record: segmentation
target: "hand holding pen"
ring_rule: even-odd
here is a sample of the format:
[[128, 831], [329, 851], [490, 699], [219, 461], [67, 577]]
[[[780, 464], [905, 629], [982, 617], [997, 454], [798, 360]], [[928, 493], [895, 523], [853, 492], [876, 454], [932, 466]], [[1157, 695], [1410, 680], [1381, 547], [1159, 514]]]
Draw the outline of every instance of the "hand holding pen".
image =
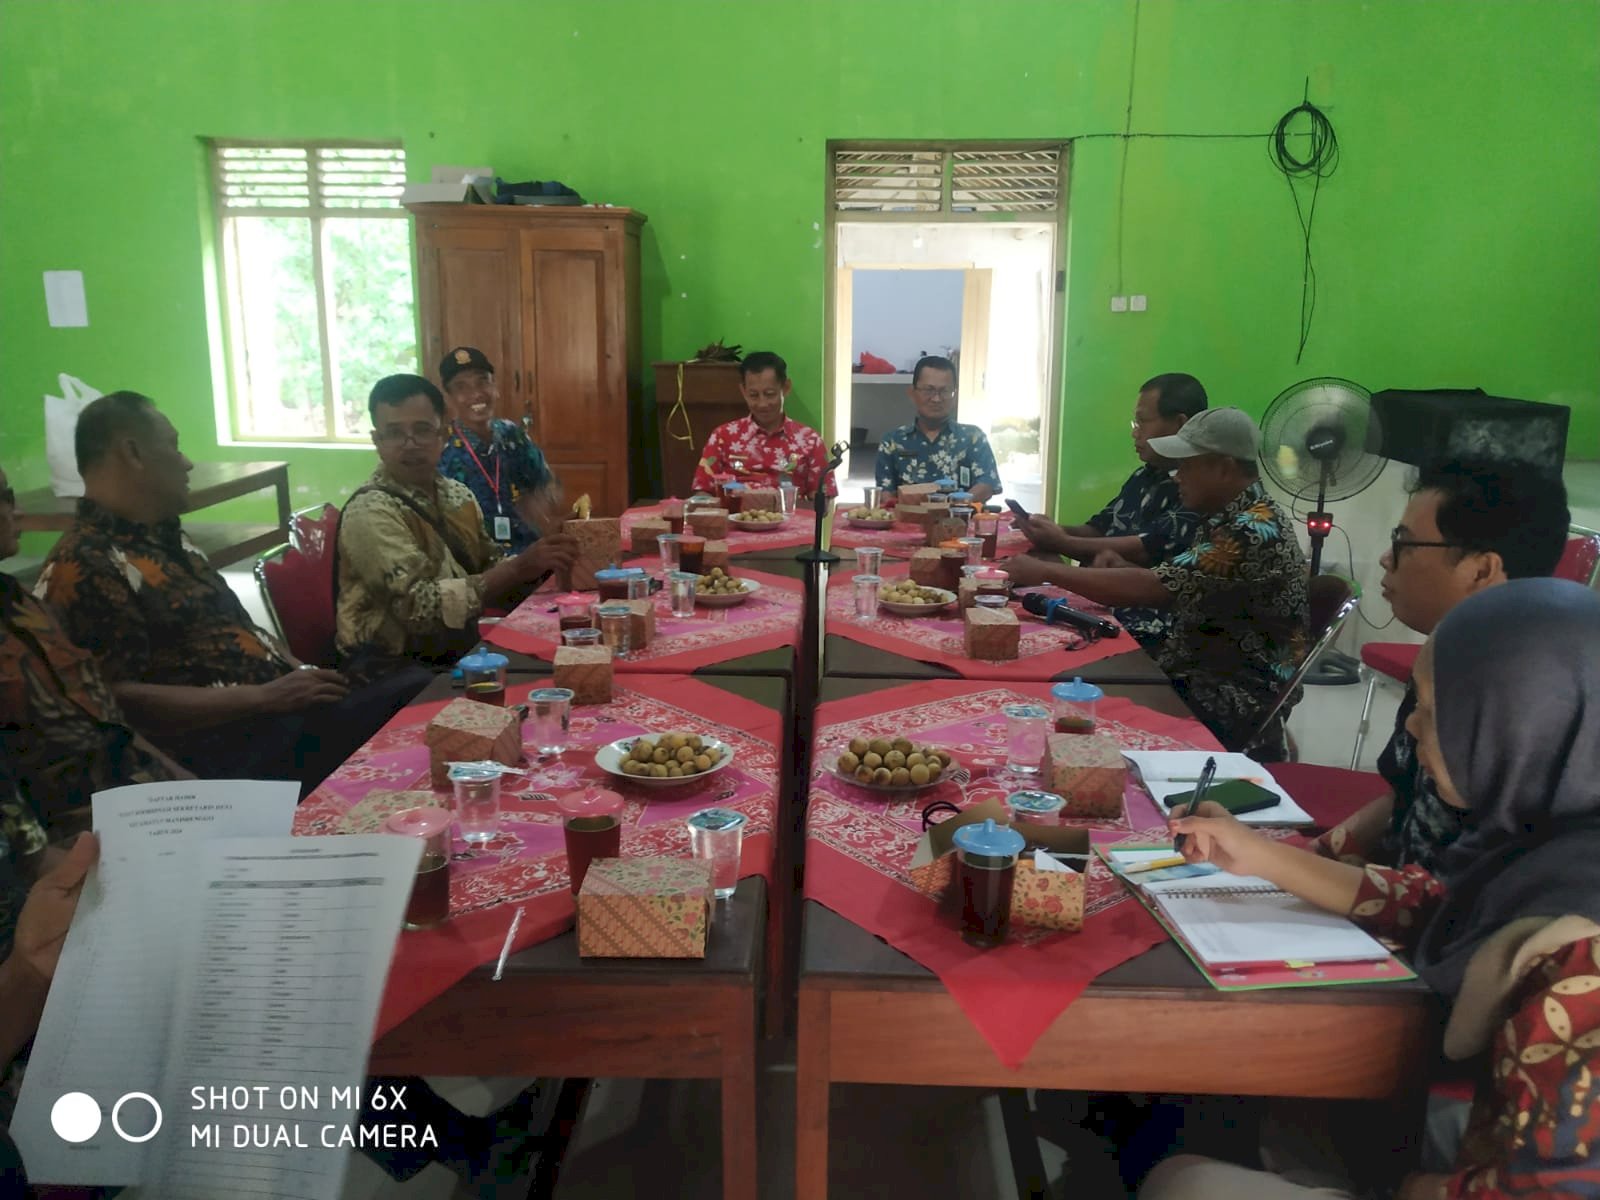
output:
[[[1184, 816], [1198, 816], [1200, 803], [1201, 804], [1215, 777], [1217, 764], [1215, 756], [1208, 756], [1190, 801], [1185, 810]], [[1174, 851], [1183, 852], [1187, 835], [1178, 832], [1174, 841]]]

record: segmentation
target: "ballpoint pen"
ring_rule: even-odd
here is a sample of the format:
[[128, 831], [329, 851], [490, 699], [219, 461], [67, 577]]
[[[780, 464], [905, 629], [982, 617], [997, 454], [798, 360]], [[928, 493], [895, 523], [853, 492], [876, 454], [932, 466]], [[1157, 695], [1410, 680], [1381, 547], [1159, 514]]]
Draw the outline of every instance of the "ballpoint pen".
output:
[[[1190, 801], [1185, 810], [1185, 816], [1195, 815], [1215, 776], [1217, 765], [1215, 757], [1211, 756], [1207, 759]], [[1182, 851], [1186, 840], [1186, 835], [1178, 832], [1174, 841], [1174, 851]]]

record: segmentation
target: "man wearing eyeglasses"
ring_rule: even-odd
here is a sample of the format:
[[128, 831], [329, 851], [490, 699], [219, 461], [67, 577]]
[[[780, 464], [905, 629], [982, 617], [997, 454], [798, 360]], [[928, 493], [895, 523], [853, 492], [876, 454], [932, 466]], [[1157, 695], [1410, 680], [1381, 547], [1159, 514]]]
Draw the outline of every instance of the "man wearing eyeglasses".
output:
[[569, 567], [577, 555], [576, 541], [564, 534], [543, 537], [521, 552], [507, 557], [485, 529], [482, 511], [468, 487], [437, 472], [447, 424], [445, 402], [437, 387], [421, 376], [402, 374], [382, 378], [370, 392], [369, 409], [380, 466], [347, 503], [339, 526], [336, 641], [343, 660], [361, 675], [372, 675], [388, 661], [410, 659], [438, 666], [450, 664], [478, 643], [478, 619], [486, 606], [516, 601], [549, 572]]
[[[1422, 468], [1383, 558], [1382, 593], [1397, 619], [1420, 634], [1430, 635], [1452, 608], [1475, 593], [1513, 579], [1551, 576], [1565, 549], [1570, 518], [1563, 482], [1541, 469], [1521, 464], [1453, 461]], [[1466, 812], [1445, 803], [1417, 756], [1417, 740], [1406, 727], [1417, 700], [1414, 686], [1408, 682], [1390, 740], [1378, 758], [1378, 770], [1393, 789], [1323, 837], [1319, 843], [1326, 853], [1396, 866], [1417, 865], [1433, 872], [1439, 856], [1464, 830]]]
[[340, 672], [299, 662], [271, 635], [257, 626], [229, 585], [182, 530], [181, 515], [188, 508], [190, 461], [180, 449], [178, 431], [148, 396], [125, 390], [100, 397], [81, 412], [75, 431], [75, 457], [86, 488], [73, 525], [53, 547], [34, 592], [54, 608], [73, 644], [92, 654], [129, 722], [174, 759], [202, 778], [294, 779], [308, 792], [428, 682], [424, 673], [401, 674], [360, 687]]
[[993, 452], [982, 429], [953, 421], [957, 397], [955, 365], [947, 357], [925, 356], [916, 363], [909, 393], [918, 414], [913, 422], [890, 431], [880, 442], [876, 463], [876, 485], [891, 495], [906, 483], [928, 483], [951, 478], [980, 505], [1002, 490]]

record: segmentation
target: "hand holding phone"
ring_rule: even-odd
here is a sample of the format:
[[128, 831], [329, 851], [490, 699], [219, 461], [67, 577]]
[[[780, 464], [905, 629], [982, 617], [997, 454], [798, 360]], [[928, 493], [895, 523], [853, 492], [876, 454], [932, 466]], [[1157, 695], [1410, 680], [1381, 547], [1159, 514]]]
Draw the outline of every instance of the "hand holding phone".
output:
[[1008, 507], [1019, 521], [1023, 521], [1028, 519], [1030, 515], [1024, 507], [1015, 499], [1007, 498], [1005, 502]]

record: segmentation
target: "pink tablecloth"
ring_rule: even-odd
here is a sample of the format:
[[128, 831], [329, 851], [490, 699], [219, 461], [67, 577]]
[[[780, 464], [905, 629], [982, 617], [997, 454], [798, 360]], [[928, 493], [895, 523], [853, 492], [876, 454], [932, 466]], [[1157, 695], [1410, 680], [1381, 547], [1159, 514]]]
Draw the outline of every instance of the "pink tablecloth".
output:
[[[394, 1027], [480, 964], [498, 957], [515, 906], [524, 907], [515, 950], [546, 940], [572, 926], [574, 909], [556, 797], [595, 782], [616, 789], [627, 800], [621, 852], [626, 856], [689, 854], [685, 816], [711, 804], [737, 808], [749, 817], [742, 849], [741, 876], [770, 875], [780, 756], [780, 713], [685, 676], [640, 676], [618, 688], [611, 705], [575, 707], [571, 722], [571, 748], [562, 755], [527, 763], [528, 775], [503, 777], [501, 832], [476, 851], [457, 838], [451, 871], [450, 920], [438, 928], [401, 934], [378, 1022], [378, 1034]], [[404, 708], [314, 792], [296, 811], [296, 834], [355, 832], [375, 828], [387, 810], [414, 806], [419, 798], [400, 799], [392, 792], [429, 792], [429, 755], [423, 740], [426, 724], [447, 700]], [[654, 791], [603, 773], [594, 763], [594, 750], [612, 741], [642, 733], [675, 731], [711, 734], [734, 746], [735, 762], [698, 784]], [[536, 682], [508, 687], [508, 703], [522, 703]], [[433, 802], [449, 806], [449, 793], [439, 792]]]
[[[730, 574], [757, 582], [761, 590], [741, 604], [728, 608], [697, 607], [694, 618], [672, 618], [666, 591], [656, 593], [656, 640], [646, 649], [632, 652], [614, 664], [618, 674], [680, 673], [765, 651], [798, 644], [804, 589], [803, 582], [735, 565]], [[559, 642], [559, 617], [553, 610], [552, 597], [540, 594], [528, 598], [486, 635], [497, 646], [550, 660]]]
[[[1023, 612], [1019, 603], [1012, 603], [1021, 624], [1019, 658], [1007, 661], [976, 660], [965, 655], [963, 613], [953, 605], [937, 616], [901, 617], [880, 609], [876, 617], [868, 620], [855, 614], [853, 581], [857, 572], [836, 572], [830, 579], [827, 601], [827, 632], [922, 662], [941, 664], [968, 679], [1046, 681], [1109, 657], [1139, 648], [1126, 630], [1116, 637], [1091, 641], [1064, 627], [1047, 625]], [[1107, 611], [1079, 597], [1072, 597], [1073, 605], [1112, 619]], [[904, 566], [882, 568], [886, 583], [908, 577]], [[1068, 596], [1058, 589], [1040, 589], [1055, 595]]]
[[[1013, 925], [1008, 943], [986, 951], [968, 946], [930, 898], [914, 889], [907, 871], [921, 837], [920, 810], [936, 799], [964, 806], [1012, 790], [997, 774], [1004, 765], [1003, 703], [1047, 697], [1047, 687], [1034, 683], [976, 689], [965, 681], [929, 681], [820, 705], [808, 807], [806, 895], [882, 938], [935, 973], [1005, 1064], [1019, 1066], [1037, 1039], [1097, 976], [1164, 939], [1164, 931], [1098, 861], [1090, 863], [1084, 930], [1071, 934]], [[953, 780], [898, 799], [847, 783], [826, 770], [855, 735], [904, 736], [950, 749], [964, 768]], [[1198, 721], [1164, 715], [1117, 697], [1101, 701], [1100, 728], [1126, 747], [1147, 749], [1220, 748]], [[1165, 835], [1164, 820], [1144, 790], [1130, 783], [1121, 819], [1073, 822], [1091, 827], [1096, 844], [1125, 840], [1141, 829], [1154, 838]]]

